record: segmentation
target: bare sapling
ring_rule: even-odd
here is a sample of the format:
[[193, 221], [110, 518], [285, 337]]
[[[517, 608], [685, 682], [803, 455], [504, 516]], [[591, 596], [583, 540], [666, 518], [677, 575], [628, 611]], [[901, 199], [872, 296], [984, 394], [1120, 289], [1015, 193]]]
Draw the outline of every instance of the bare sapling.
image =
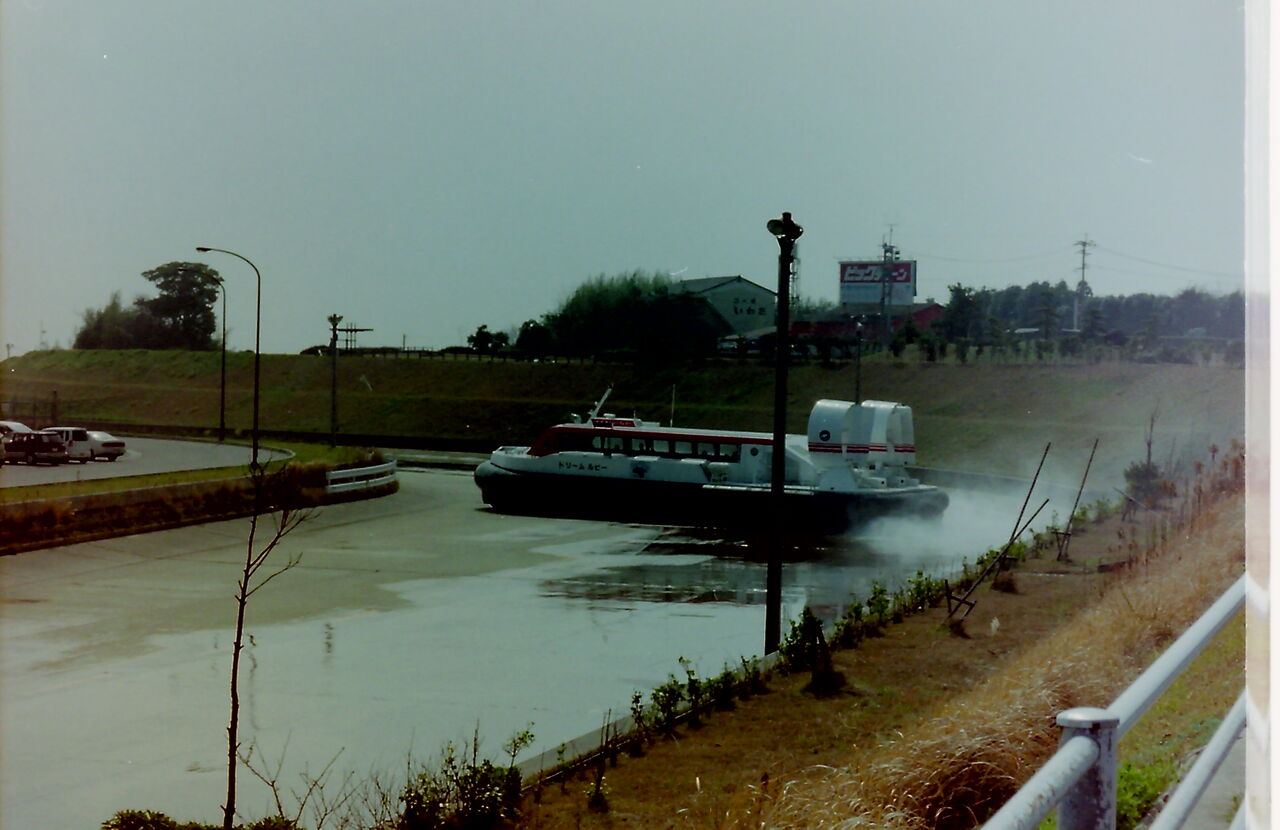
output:
[[[266, 503], [267, 472], [255, 462], [250, 469], [254, 502], [245, 554], [237, 584], [236, 595], [237, 610], [230, 676], [230, 713], [228, 729], [227, 774], [227, 797], [223, 809], [223, 830], [233, 830], [236, 807], [236, 777], [239, 754], [238, 728], [240, 711], [239, 684], [240, 659], [244, 643], [246, 611], [250, 598], [276, 577], [298, 565], [302, 554], [291, 556], [283, 566], [264, 576], [260, 576], [270, 556], [287, 536], [309, 516], [309, 511], [299, 510], [291, 505], [286, 494], [276, 506]], [[264, 512], [276, 513], [275, 526], [269, 541], [259, 549], [257, 545], [258, 525]]]

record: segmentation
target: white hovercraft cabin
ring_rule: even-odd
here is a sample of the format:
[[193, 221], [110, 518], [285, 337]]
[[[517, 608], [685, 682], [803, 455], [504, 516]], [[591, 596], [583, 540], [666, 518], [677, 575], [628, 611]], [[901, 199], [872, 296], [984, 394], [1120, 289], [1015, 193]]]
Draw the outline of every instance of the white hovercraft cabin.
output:
[[[547, 429], [530, 447], [499, 447], [474, 473], [484, 501], [497, 510], [532, 513], [597, 514], [633, 518], [648, 513], [660, 522], [752, 527], [767, 522], [773, 446], [772, 434], [664, 427], [650, 421], [593, 414], [584, 423], [563, 423]], [[888, 514], [937, 515], [947, 507], [947, 494], [910, 476], [906, 466], [916, 463], [911, 408], [892, 402], [819, 400], [810, 413], [807, 436], [786, 435], [785, 490], [789, 524], [797, 530], [838, 531], [871, 518]]]

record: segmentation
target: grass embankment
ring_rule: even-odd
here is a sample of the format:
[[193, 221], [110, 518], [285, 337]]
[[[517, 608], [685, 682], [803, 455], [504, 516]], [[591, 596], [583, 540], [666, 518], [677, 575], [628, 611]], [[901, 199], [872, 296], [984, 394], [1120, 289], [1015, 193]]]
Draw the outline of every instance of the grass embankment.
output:
[[[1107, 704], [1242, 573], [1244, 558], [1242, 474], [1238, 455], [1208, 496], [1192, 496], [1181, 510], [1147, 513], [1134, 523], [1115, 518], [1078, 528], [1070, 546], [1071, 562], [1058, 562], [1052, 550], [1026, 560], [1014, 571], [1013, 592], [980, 588], [959, 637], [947, 625], [946, 608], [925, 609], [851, 650], [835, 650], [832, 661], [848, 685], [836, 694], [818, 698], [804, 691], [809, 674], [774, 677], [771, 693], [744, 701], [732, 712], [716, 713], [706, 725], [651, 744], [643, 758], [622, 757], [605, 774], [608, 811], [589, 808], [590, 772], [561, 789], [551, 784], [526, 806], [525, 827], [824, 827], [969, 828], [982, 822], [1057, 749], [1055, 714], [1066, 707]], [[1187, 753], [1205, 742], [1244, 684], [1244, 623], [1237, 619], [1120, 744], [1122, 827], [1129, 827], [1169, 782]], [[1100, 563], [1127, 563], [1120, 571], [1100, 572]]]
[[[1147, 419], [1156, 412], [1157, 454], [1192, 446], [1197, 453], [1243, 434], [1244, 372], [1224, 366], [1106, 362], [1097, 364], [930, 363], [868, 355], [862, 367], [862, 396], [903, 402], [914, 408], [919, 463], [928, 466], [981, 469], [990, 473], [1029, 474], [1046, 443], [1054, 443], [1048, 476], [1077, 481], [1094, 438], [1102, 439], [1095, 471], [1101, 479], [1143, 454]], [[500, 444], [526, 444], [544, 427], [584, 411], [612, 384], [607, 410], [669, 422], [679, 425], [769, 431], [774, 371], [768, 364], [716, 361], [670, 366], [498, 362], [444, 359], [385, 359], [344, 357], [337, 362], [340, 432], [428, 439], [486, 450]], [[60, 420], [134, 423], [146, 412], [146, 423], [209, 431], [218, 423], [219, 353], [48, 351], [8, 359], [0, 376], [0, 398], [49, 404], [57, 393]], [[266, 432], [329, 432], [330, 361], [315, 356], [263, 355], [260, 425]], [[855, 367], [808, 364], [791, 368], [789, 431], [803, 432], [811, 403], [820, 398], [852, 399], [855, 392]], [[252, 407], [252, 354], [228, 355], [227, 424], [242, 436], [250, 423]]]

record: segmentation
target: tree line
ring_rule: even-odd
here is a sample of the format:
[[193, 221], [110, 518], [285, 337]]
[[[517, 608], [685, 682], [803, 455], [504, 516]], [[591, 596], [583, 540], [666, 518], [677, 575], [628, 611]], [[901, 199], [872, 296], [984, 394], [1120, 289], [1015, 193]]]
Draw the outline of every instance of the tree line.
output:
[[596, 275], [579, 286], [555, 309], [535, 319], [526, 320], [514, 334], [491, 332], [485, 324], [467, 338], [467, 346], [480, 354], [493, 354], [511, 349], [530, 356], [554, 355], [567, 357], [604, 356], [656, 359], [699, 356], [714, 353], [718, 340], [733, 330], [703, 298], [679, 290], [678, 283], [667, 275], [637, 271], [616, 275]]
[[[1236, 340], [1244, 337], [1245, 303], [1241, 290], [1220, 296], [1192, 287], [1171, 296], [1148, 294], [1095, 297], [1060, 280], [997, 289], [952, 284], [944, 314], [923, 332], [906, 320], [893, 340], [897, 351], [916, 340], [947, 346], [1001, 349], [1030, 332], [1065, 355], [1095, 343], [1123, 346], [1132, 339], [1150, 346], [1161, 339]], [[665, 274], [636, 271], [614, 275], [599, 274], [585, 281], [554, 309], [509, 331], [493, 330], [483, 324], [467, 338], [467, 350], [479, 354], [656, 359], [708, 356], [733, 329], [704, 298], [681, 290], [678, 282]], [[217, 322], [214, 307], [222, 281], [217, 271], [201, 263], [172, 262], [141, 273], [158, 291], [157, 297], [139, 297], [126, 306], [116, 292], [104, 307], [86, 309], [73, 343], [77, 349], [213, 349]], [[794, 320], [844, 319], [835, 303], [800, 299], [793, 310]]]
[[158, 296], [150, 298], [140, 296], [127, 306], [122, 303], [119, 292], [113, 293], [105, 307], [86, 309], [82, 314], [82, 323], [74, 338], [73, 347], [77, 349], [172, 349], [207, 350], [215, 347], [216, 316], [213, 310], [221, 282], [217, 271], [201, 263], [171, 262], [142, 273], [142, 277], [158, 288]]
[[1173, 296], [1146, 294], [1094, 297], [1088, 291], [1078, 292], [1061, 280], [1055, 285], [1044, 281], [999, 289], [967, 287], [959, 283], [949, 286], [950, 295], [938, 334], [951, 343], [963, 338], [976, 342], [993, 341], [1003, 332], [1036, 329], [1045, 340], [1074, 334], [1087, 343], [1110, 336], [1113, 341], [1136, 336], [1237, 339], [1244, 337], [1245, 305], [1242, 291], [1219, 296], [1190, 287]]

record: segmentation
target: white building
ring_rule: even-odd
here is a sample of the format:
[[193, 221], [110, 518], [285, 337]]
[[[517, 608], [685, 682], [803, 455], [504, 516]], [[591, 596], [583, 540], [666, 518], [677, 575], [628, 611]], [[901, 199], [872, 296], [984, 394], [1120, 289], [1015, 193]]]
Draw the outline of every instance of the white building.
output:
[[742, 334], [775, 325], [776, 293], [739, 276], [724, 276], [684, 280], [674, 286], [675, 290], [704, 298], [712, 308], [726, 323], [734, 334]]

